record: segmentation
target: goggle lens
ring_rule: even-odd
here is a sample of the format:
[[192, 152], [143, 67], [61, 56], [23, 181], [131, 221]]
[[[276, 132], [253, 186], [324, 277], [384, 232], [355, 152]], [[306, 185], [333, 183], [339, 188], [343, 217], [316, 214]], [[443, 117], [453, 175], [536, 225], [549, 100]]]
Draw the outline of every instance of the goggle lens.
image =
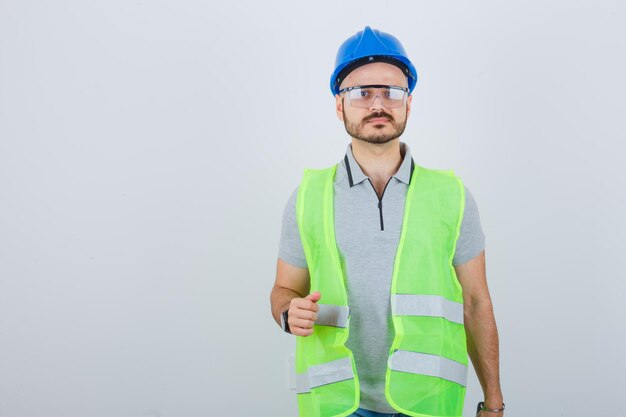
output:
[[352, 106], [359, 108], [370, 108], [377, 96], [379, 97], [384, 107], [391, 108], [395, 108], [402, 107], [406, 104], [406, 100], [408, 96], [408, 89], [402, 87], [388, 86], [356, 86], [346, 88], [339, 91], [341, 93], [345, 92]]

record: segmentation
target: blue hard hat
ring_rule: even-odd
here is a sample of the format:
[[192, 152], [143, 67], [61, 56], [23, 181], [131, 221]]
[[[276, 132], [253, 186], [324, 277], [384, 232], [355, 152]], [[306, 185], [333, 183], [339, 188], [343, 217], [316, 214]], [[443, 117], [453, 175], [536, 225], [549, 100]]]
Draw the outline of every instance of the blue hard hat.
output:
[[392, 64], [398, 67], [404, 72], [408, 79], [408, 88], [411, 93], [417, 81], [417, 73], [415, 68], [409, 59], [402, 45], [398, 39], [387, 33], [376, 30], [366, 26], [364, 30], [358, 32], [354, 35], [346, 40], [340, 47], [337, 53], [334, 73], [331, 75], [330, 84], [331, 91], [333, 95], [338, 94], [340, 84], [350, 72], [359, 67], [366, 64], [376, 62], [383, 62]]

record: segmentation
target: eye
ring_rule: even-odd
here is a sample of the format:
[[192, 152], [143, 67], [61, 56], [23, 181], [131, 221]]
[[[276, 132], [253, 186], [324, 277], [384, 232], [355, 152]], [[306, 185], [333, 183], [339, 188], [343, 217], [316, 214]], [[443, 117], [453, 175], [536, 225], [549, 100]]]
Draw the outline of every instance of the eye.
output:
[[367, 97], [371, 96], [371, 90], [367, 89], [360, 89], [360, 93], [359, 96], [362, 97]]

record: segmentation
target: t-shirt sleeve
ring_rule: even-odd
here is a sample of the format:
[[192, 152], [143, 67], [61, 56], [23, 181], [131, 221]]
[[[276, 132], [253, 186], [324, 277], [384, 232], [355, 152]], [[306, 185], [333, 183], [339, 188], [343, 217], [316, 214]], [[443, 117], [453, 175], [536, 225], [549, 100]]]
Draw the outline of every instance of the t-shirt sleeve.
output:
[[475, 199], [467, 187], [465, 187], [465, 205], [464, 212], [461, 224], [459, 237], [457, 241], [455, 254], [453, 260], [453, 265], [458, 266], [472, 259], [485, 249], [485, 236], [482, 229], [480, 219], [478, 208]]
[[279, 246], [279, 258], [288, 263], [297, 267], [304, 268], [308, 268], [297, 224], [296, 213], [296, 205], [298, 190], [298, 186], [291, 195], [287, 202], [283, 212], [281, 232]]

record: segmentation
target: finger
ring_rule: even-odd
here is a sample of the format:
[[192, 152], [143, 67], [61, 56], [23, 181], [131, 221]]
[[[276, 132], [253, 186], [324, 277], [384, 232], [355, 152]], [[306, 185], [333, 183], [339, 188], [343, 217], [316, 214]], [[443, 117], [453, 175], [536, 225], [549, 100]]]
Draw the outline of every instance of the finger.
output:
[[319, 301], [321, 298], [321, 293], [316, 291], [310, 294], [304, 299], [309, 300], [315, 303]]
[[296, 327], [295, 327], [291, 329], [292, 334], [293, 334], [297, 336], [309, 336], [313, 334], [313, 328], [308, 329]]
[[294, 309], [293, 312], [289, 312], [289, 317], [293, 316], [295, 318], [305, 319], [313, 321], [316, 321], [318, 316], [317, 312], [311, 310], [299, 309]]
[[290, 310], [289, 314], [293, 314], [291, 310], [299, 309], [316, 312], [319, 310], [319, 306], [315, 303], [307, 299], [299, 298], [293, 298], [290, 305]]
[[313, 320], [303, 319], [295, 317], [290, 317], [288, 321], [289, 321], [289, 325], [291, 329], [292, 325], [296, 327], [308, 329], [313, 327], [315, 323]]

